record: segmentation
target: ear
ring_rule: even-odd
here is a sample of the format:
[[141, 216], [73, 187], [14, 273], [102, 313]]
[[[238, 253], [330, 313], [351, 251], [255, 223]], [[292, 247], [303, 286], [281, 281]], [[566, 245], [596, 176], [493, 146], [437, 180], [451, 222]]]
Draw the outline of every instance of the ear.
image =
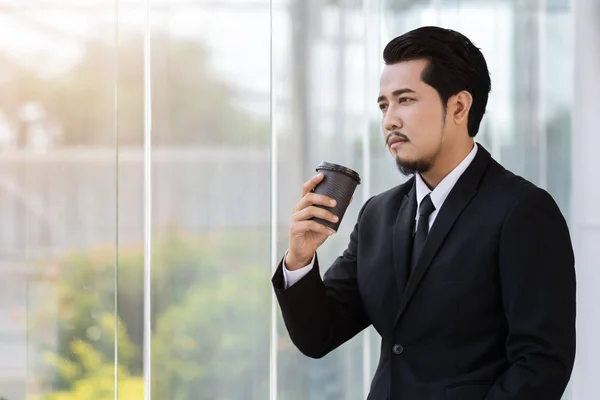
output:
[[473, 99], [471, 94], [468, 91], [464, 90], [455, 95], [449, 100], [451, 107], [449, 107], [449, 112], [451, 109], [452, 115], [451, 115], [456, 125], [467, 124], [469, 112], [472, 105]]

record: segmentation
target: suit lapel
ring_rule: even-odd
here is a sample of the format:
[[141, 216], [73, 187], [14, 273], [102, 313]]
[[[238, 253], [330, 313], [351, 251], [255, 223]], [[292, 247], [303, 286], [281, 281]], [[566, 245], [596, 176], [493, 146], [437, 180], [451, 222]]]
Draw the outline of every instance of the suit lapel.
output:
[[414, 230], [415, 217], [417, 205], [416, 196], [416, 190], [414, 184], [414, 177], [412, 186], [408, 193], [404, 195], [394, 226], [393, 235], [393, 245], [394, 264], [397, 283], [397, 292], [401, 299], [407, 283], [408, 273], [410, 267], [410, 259], [412, 244], [412, 234]]
[[[465, 208], [476, 194], [479, 183], [491, 158], [490, 154], [480, 145], [476, 157], [459, 179], [454, 187], [449, 194], [439, 211], [422, 250], [421, 255], [410, 278], [407, 283], [401, 300], [396, 322], [400, 318], [434, 258], [454, 224]], [[405, 267], [410, 267], [410, 259]], [[411, 241], [408, 241], [410, 246]]]

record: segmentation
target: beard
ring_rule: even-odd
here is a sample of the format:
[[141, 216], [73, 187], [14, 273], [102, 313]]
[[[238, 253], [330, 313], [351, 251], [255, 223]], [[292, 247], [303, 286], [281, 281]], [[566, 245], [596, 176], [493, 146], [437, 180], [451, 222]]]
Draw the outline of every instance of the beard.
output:
[[[439, 152], [438, 148], [438, 152], [432, 156], [411, 161], [401, 159], [397, 157], [395, 159], [397, 167], [401, 174], [408, 176], [418, 173], [421, 174], [427, 172], [433, 165], [437, 155]], [[409, 141], [408, 137], [402, 133], [396, 132], [390, 132], [387, 136], [385, 142], [388, 148], [390, 139], [394, 136], [398, 137], [406, 141]]]
[[401, 160], [396, 157], [396, 164], [399, 172], [405, 176], [410, 176], [418, 173], [422, 174], [426, 172], [430, 169], [434, 162], [433, 158], [411, 161]]
[[[441, 141], [435, 154], [415, 160], [403, 160], [395, 156], [395, 161], [398, 169], [401, 174], [408, 177], [415, 174], [422, 174], [430, 170], [434, 164], [438, 155], [440, 154], [441, 150]], [[389, 142], [392, 137], [395, 136], [407, 141], [410, 141], [408, 137], [402, 133], [395, 131], [388, 134], [385, 140], [385, 144], [389, 147]], [[445, 109], [444, 111], [444, 118], [445, 116]], [[443, 137], [443, 130], [442, 135]]]

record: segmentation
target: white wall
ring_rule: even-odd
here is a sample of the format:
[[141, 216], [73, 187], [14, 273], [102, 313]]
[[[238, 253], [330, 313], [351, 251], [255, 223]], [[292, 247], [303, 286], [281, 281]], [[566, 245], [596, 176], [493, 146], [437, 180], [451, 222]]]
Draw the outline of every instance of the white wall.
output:
[[574, 69], [575, 87], [573, 123], [572, 208], [572, 230], [575, 246], [578, 287], [578, 349], [575, 369], [572, 381], [573, 400], [591, 400], [598, 399], [600, 387], [600, 147], [600, 126], [598, 118], [600, 114], [600, 2], [596, 0], [574, 0], [575, 58]]

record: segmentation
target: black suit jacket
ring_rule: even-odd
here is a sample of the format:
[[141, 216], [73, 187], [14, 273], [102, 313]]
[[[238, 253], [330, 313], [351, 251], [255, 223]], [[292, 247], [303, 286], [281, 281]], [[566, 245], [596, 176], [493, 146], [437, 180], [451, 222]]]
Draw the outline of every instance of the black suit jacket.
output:
[[572, 370], [575, 352], [575, 289], [574, 256], [566, 222], [549, 194], [503, 168], [480, 145], [476, 157], [454, 186], [438, 213], [414, 272], [407, 279], [416, 206], [414, 179], [370, 199], [362, 207], [347, 248], [320, 279], [318, 259], [312, 271], [288, 289], [284, 288], [281, 262], [273, 278], [273, 284], [290, 337], [299, 350], [309, 357], [321, 358], [372, 324], [382, 338], [380, 360], [370, 388], [369, 400], [559, 400], [564, 391]]

